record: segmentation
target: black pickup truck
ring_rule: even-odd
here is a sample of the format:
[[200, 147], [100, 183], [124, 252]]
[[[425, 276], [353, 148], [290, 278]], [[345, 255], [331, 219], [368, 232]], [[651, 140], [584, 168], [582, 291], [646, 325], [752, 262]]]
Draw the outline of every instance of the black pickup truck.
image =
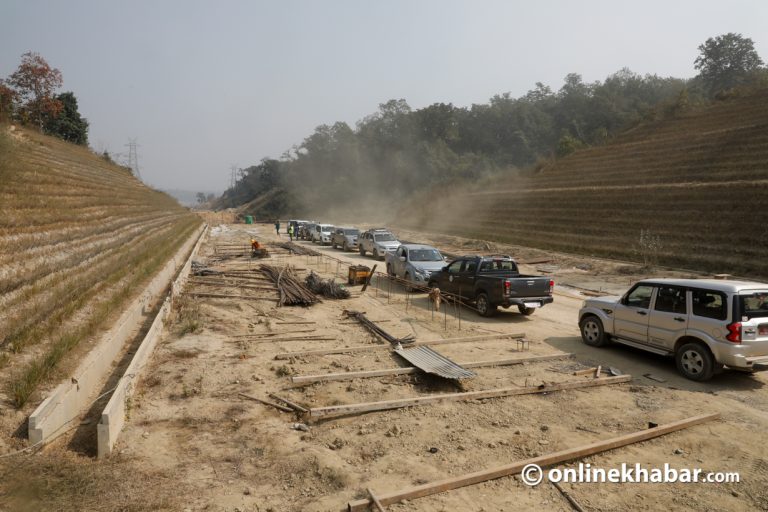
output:
[[552, 294], [555, 282], [547, 277], [520, 275], [516, 261], [508, 256], [465, 256], [456, 259], [430, 276], [429, 286], [454, 295], [459, 295], [466, 300], [474, 301], [478, 312], [483, 316], [491, 316], [495, 314], [498, 306], [507, 308], [515, 304], [523, 315], [532, 315], [537, 308], [553, 302]]

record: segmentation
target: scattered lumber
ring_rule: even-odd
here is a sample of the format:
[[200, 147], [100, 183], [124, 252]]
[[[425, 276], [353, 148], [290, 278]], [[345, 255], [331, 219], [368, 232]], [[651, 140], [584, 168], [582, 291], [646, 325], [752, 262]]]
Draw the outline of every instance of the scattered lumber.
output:
[[275, 291], [274, 287], [261, 286], [241, 284], [241, 283], [214, 282], [210, 282], [190, 279], [188, 282], [192, 284], [206, 286], [228, 287], [246, 289], [268, 291]]
[[268, 337], [284, 335], [293, 334], [305, 333], [310, 332], [315, 332], [317, 329], [299, 329], [301, 330], [285, 331], [281, 332], [263, 333], [254, 333], [246, 334], [232, 335], [232, 337]]
[[573, 509], [577, 512], [585, 512], [582, 506], [571, 496], [569, 492], [568, 492], [557, 482], [551, 482], [553, 485], [563, 496], [569, 503]]
[[227, 294], [205, 293], [186, 291], [182, 294], [196, 297], [207, 298], [229, 298], [234, 299], [257, 300], [263, 300], [267, 297], [259, 296], [253, 296], [237, 295]]
[[[331, 349], [278, 353], [274, 358], [280, 360], [295, 357], [300, 357], [316, 355], [326, 355], [383, 350], [393, 350], [390, 345], [365, 345]], [[409, 344], [408, 347], [419, 346], [425, 346], [458, 343], [496, 340], [506, 338], [524, 338], [524, 333], [518, 334], [506, 334], [500, 335], [496, 334], [457, 338], [453, 338], [438, 340], [433, 340], [417, 341]]]
[[362, 413], [432, 404], [444, 401], [456, 401], [473, 400], [532, 394], [539, 394], [570, 389], [576, 389], [623, 383], [630, 381], [632, 376], [627, 375], [616, 377], [609, 377], [602, 379], [568, 381], [554, 384], [531, 387], [500, 388], [488, 390], [443, 394], [413, 398], [390, 400], [314, 408], [310, 409], [310, 416], [315, 418], [343, 416]]
[[[543, 468], [552, 466], [560, 463], [585, 457], [655, 438], [719, 418], [719, 413], [713, 413], [696, 416], [648, 429], [545, 455], [515, 462], [510, 464], [407, 488], [377, 496], [383, 506], [394, 504], [406, 499], [413, 499], [427, 496], [471, 485], [520, 473], [524, 467], [530, 464], [536, 464]], [[347, 511], [352, 512], [365, 512], [371, 504], [371, 499], [362, 499], [348, 503]]]
[[291, 408], [303, 414], [308, 414], [309, 410], [289, 400], [279, 396], [273, 393], [270, 393], [270, 397], [280, 402], [283, 402]]
[[[294, 384], [302, 383], [307, 384], [318, 382], [352, 380], [358, 378], [368, 378], [395, 375], [401, 375], [418, 373], [420, 370], [414, 367], [404, 367], [379, 370], [335, 373], [330, 373], [317, 375], [293, 376], [291, 379]], [[499, 360], [494, 360], [457, 363], [466, 368], [474, 368], [500, 366], [505, 366], [560, 359], [570, 357], [574, 354], [566, 353], [562, 354], [537, 356]]]
[[270, 406], [275, 408], [284, 412], [294, 412], [294, 410], [288, 407], [283, 406], [275, 403], [264, 400], [258, 398], [241, 392], [237, 394], [244, 398], [258, 402], [262, 404]]
[[293, 337], [273, 338], [251, 339], [246, 338], [243, 340], [251, 344], [255, 344], [275, 342], [302, 341], [334, 341], [338, 338], [326, 336], [318, 335], [316, 336], [297, 336]]
[[385, 512], [384, 506], [381, 503], [371, 488], [367, 488], [366, 491], [367, 491], [371, 501], [374, 508], [377, 512]]

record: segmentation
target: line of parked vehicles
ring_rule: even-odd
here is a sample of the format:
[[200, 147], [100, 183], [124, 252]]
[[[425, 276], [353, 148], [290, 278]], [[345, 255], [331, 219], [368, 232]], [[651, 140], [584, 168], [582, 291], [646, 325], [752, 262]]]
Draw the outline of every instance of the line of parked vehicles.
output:
[[331, 246], [344, 251], [358, 251], [361, 256], [370, 255], [376, 259], [385, 261], [387, 273], [406, 281], [411, 289], [425, 291], [436, 288], [474, 304], [478, 312], [484, 316], [493, 316], [500, 307], [504, 308], [517, 307], [521, 314], [531, 315], [539, 308], [553, 302], [554, 281], [547, 277], [524, 275], [520, 273], [516, 262], [509, 255], [465, 256], [448, 261], [437, 248], [428, 245], [402, 242], [387, 228], [375, 228], [361, 232], [356, 228], [299, 220], [289, 220], [298, 239]]
[[[587, 346], [600, 347], [615, 343], [674, 358], [679, 373], [690, 380], [705, 381], [727, 368], [749, 372], [768, 370], [768, 284], [735, 280], [669, 279], [641, 280], [622, 295], [591, 298], [584, 302], [578, 316], [582, 340]], [[548, 277], [521, 275], [515, 260], [508, 255], [464, 256], [447, 261], [437, 248], [427, 245], [400, 242], [392, 232], [384, 228], [371, 229], [360, 233], [359, 229], [305, 221], [292, 221], [298, 238], [385, 260], [387, 274], [406, 280], [414, 289], [424, 290], [437, 288], [473, 304], [482, 316], [493, 316], [498, 307], [509, 308], [515, 305], [524, 316], [553, 301], [554, 281]]]

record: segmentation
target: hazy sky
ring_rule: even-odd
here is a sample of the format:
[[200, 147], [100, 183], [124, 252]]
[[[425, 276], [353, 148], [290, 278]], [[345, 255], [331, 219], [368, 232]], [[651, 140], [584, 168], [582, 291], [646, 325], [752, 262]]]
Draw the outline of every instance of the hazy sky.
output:
[[763, 60], [768, 60], [768, 1], [530, 1], [367, 1], [363, 0], [311, 1], [78, 1], [0, 0], [0, 77], [6, 77], [17, 68], [22, 52], [37, 51], [64, 74], [64, 90], [74, 90], [82, 113], [90, 122], [90, 144], [97, 149], [123, 153], [129, 137], [138, 138], [141, 170], [146, 182], [161, 188], [220, 191], [228, 185], [230, 164], [246, 167], [267, 156], [276, 157], [311, 133], [317, 125], [346, 120], [351, 126], [390, 98], [405, 98], [414, 109], [441, 101], [463, 106], [485, 102], [496, 93], [525, 94], [538, 80], [557, 90], [568, 72], [580, 72], [586, 81], [600, 80], [623, 67], [642, 73], [691, 78], [698, 45], [715, 35], [735, 31], [753, 39]]

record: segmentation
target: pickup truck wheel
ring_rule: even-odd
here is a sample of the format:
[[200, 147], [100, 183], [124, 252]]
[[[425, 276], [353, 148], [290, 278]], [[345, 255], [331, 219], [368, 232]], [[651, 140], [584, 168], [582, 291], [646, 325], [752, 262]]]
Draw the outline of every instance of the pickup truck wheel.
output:
[[529, 316], [533, 314], [536, 310], [536, 308], [522, 306], [518, 306], [519, 312], [525, 316]]
[[359, 253], [361, 256], [365, 256], [366, 252], [364, 248], [361, 246], [359, 246]]
[[698, 381], [705, 381], [711, 379], [715, 371], [714, 358], [708, 349], [703, 345], [699, 343], [687, 343], [679, 348], [675, 354], [675, 361], [679, 372], [685, 377], [691, 380]]
[[373, 252], [373, 258], [377, 260], [380, 258], [378, 253], [377, 249], [374, 249]]
[[604, 331], [603, 325], [600, 319], [593, 315], [588, 315], [581, 322], [580, 327], [582, 338], [585, 344], [592, 346], [599, 347], [605, 346], [608, 342], [608, 339]]
[[491, 303], [486, 293], [482, 292], [477, 295], [476, 300], [476, 306], [478, 311], [480, 315], [486, 317], [490, 317], [494, 315], [497, 310], [497, 306], [492, 304]]

